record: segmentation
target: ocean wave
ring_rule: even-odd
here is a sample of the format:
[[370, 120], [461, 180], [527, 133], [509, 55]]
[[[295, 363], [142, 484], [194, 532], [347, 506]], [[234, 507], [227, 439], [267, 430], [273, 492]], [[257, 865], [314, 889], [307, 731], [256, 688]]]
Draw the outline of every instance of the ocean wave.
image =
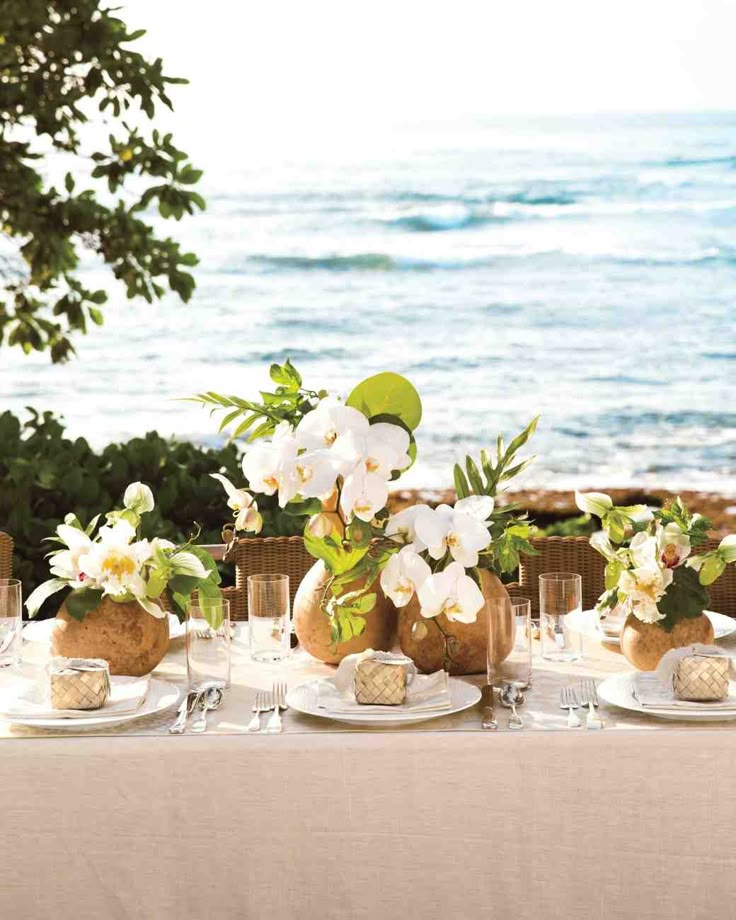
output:
[[248, 262], [259, 266], [268, 271], [319, 271], [342, 272], [356, 271], [373, 272], [459, 270], [486, 265], [490, 259], [469, 259], [443, 260], [400, 257], [379, 253], [358, 253], [356, 254], [313, 256], [297, 256], [257, 255], [249, 257]]
[[732, 155], [723, 155], [712, 157], [676, 157], [670, 158], [664, 161], [664, 165], [674, 167], [708, 165], [728, 165], [736, 167], [736, 156]]

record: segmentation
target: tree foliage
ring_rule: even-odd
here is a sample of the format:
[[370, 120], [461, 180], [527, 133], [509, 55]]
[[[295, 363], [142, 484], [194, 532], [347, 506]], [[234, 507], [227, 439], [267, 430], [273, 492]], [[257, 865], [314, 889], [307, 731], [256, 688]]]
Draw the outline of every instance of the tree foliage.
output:
[[161, 59], [149, 60], [130, 47], [145, 31], [132, 31], [99, 0], [2, 0], [0, 25], [0, 344], [21, 347], [25, 352], [49, 350], [53, 362], [63, 361], [73, 353], [72, 334], [86, 332], [89, 323], [102, 324], [106, 291], [87, 287], [78, 273], [84, 251], [95, 253], [125, 287], [128, 297], [142, 296], [150, 303], [170, 289], [186, 302], [193, 292], [194, 280], [188, 269], [197, 263], [196, 255], [182, 251], [174, 239], [160, 237], [142, 215], [155, 207], [161, 217], [178, 219], [205, 207], [204, 199], [190, 188], [202, 177], [166, 132], [142, 130], [161, 105], [171, 109], [168, 85], [188, 82], [165, 75]]

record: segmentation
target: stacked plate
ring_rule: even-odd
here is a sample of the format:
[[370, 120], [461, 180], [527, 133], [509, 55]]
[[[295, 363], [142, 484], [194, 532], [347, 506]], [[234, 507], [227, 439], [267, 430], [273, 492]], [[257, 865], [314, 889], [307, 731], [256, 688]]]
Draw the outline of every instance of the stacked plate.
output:
[[[614, 624], [610, 625], [614, 628], [607, 628], [605, 624], [601, 624], [598, 614], [595, 609], [579, 611], [574, 611], [566, 615], [565, 622], [568, 627], [574, 631], [607, 644], [619, 646], [619, 633]], [[736, 633], [736, 619], [711, 611], [704, 611], [713, 624], [716, 642]]]

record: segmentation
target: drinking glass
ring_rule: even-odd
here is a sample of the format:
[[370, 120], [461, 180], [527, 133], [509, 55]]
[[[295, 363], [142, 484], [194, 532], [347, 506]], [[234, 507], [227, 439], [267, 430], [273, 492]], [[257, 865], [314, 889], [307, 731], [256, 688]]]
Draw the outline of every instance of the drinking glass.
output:
[[230, 623], [230, 602], [224, 599], [213, 604], [207, 604], [206, 612], [194, 603], [187, 612], [186, 625], [186, 648], [189, 689], [198, 689], [206, 684], [214, 684], [225, 687], [230, 687], [231, 652], [230, 647], [231, 632]]
[[565, 616], [569, 613], [582, 610], [582, 580], [580, 574], [555, 572], [542, 574], [539, 578], [540, 612], [540, 638], [542, 658], [549, 661], [566, 662], [582, 659], [582, 634], [569, 629], [565, 622]]
[[513, 624], [513, 632], [511, 649], [499, 667], [500, 677], [503, 682], [512, 684], [520, 689], [529, 689], [532, 685], [532, 634], [531, 601], [525, 598], [514, 597], [510, 599], [511, 617]]
[[4, 667], [18, 664], [21, 658], [22, 638], [22, 593], [20, 580], [12, 579], [0, 579], [0, 667]]
[[284, 574], [256, 574], [248, 577], [248, 616], [251, 656], [254, 661], [265, 663], [279, 662], [289, 656], [291, 631], [289, 576]]
[[514, 622], [511, 603], [507, 595], [502, 597], [487, 599], [488, 630], [487, 637], [487, 680], [489, 685], [497, 685], [502, 679], [502, 668], [504, 660], [509, 653], [514, 643]]

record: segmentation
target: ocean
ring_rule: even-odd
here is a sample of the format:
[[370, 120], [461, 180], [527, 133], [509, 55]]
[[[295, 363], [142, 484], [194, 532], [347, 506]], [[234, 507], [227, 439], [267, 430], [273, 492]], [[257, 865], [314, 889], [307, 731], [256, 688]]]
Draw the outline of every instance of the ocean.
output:
[[128, 300], [94, 264], [86, 265], [89, 282], [105, 283], [112, 292], [104, 327], [77, 341], [79, 358], [64, 366], [51, 366], [45, 356], [24, 357], [4, 348], [0, 358], [0, 399], [2, 407], [52, 409], [65, 417], [70, 432], [98, 445], [153, 430], [214, 445], [217, 427], [204, 410], [178, 399], [206, 388], [249, 397], [268, 384], [268, 364], [289, 356], [310, 386], [345, 393], [361, 378], [387, 368], [408, 376], [421, 392], [425, 414], [418, 433], [419, 461], [401, 482], [417, 488], [450, 485], [453, 461], [494, 443], [499, 430], [511, 436], [537, 414], [543, 416], [533, 446], [537, 459], [518, 485], [553, 488], [639, 485], [736, 491], [736, 114], [494, 119], [404, 126], [360, 150], [350, 145], [298, 157], [286, 150], [250, 159], [248, 149], [204, 168], [205, 214], [161, 227], [198, 254], [197, 291], [186, 307], [173, 297], [153, 306]]

